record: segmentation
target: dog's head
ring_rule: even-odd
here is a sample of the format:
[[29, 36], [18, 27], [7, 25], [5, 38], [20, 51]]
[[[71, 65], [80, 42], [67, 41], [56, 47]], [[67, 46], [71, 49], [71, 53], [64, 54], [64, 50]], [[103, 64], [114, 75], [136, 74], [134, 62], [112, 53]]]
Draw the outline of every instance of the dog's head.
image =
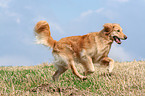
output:
[[122, 29], [119, 24], [111, 23], [107, 23], [105, 24], [104, 25], [104, 33], [110, 37], [110, 38], [116, 42], [116, 43], [121, 44], [121, 40], [119, 39], [126, 40], [127, 38], [127, 37], [122, 31]]

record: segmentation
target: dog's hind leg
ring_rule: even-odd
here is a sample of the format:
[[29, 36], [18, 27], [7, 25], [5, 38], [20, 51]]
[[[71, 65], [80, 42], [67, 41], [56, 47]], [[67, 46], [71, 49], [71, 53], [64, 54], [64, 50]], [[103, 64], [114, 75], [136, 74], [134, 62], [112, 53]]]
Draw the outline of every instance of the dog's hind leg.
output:
[[67, 70], [68, 68], [62, 66], [58, 66], [57, 65], [58, 69], [55, 73], [52, 78], [53, 78], [54, 81], [58, 81], [59, 76]]
[[79, 74], [75, 66], [75, 65], [74, 61], [70, 61], [70, 66], [74, 75], [75, 75], [82, 80], [86, 80], [87, 78], [87, 77]]

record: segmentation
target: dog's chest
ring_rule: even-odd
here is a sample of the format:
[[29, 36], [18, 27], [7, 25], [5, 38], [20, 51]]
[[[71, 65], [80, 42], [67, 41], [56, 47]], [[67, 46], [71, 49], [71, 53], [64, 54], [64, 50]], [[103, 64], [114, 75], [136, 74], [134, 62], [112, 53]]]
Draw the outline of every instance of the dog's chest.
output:
[[[108, 56], [110, 49], [111, 45], [106, 44], [102, 43], [101, 45], [101, 43], [97, 43], [95, 49], [94, 53], [91, 55], [93, 62], [96, 63], [98, 62], [103, 58], [107, 56]], [[94, 50], [94, 49], [93, 48], [93, 50]]]
[[106, 44], [103, 44], [99, 43], [93, 46], [94, 47], [89, 48], [86, 50], [86, 54], [90, 56], [91, 57], [97, 56], [96, 57], [104, 55], [108, 55], [108, 54], [110, 50], [110, 46]]
[[110, 49], [110, 48], [112, 46], [108, 45], [103, 44], [105, 45], [102, 44], [98, 44], [96, 48], [96, 52], [95, 53], [92, 57], [93, 62], [95, 63], [96, 62], [100, 62], [98, 61], [105, 57], [108, 56]]
[[106, 45], [108, 46], [101, 46], [97, 47], [96, 52], [95, 56], [96, 55], [108, 55], [108, 54], [110, 50], [110, 46]]
[[91, 56], [90, 57], [94, 56], [96, 52], [96, 48], [94, 47], [91, 48], [86, 50], [87, 55]]

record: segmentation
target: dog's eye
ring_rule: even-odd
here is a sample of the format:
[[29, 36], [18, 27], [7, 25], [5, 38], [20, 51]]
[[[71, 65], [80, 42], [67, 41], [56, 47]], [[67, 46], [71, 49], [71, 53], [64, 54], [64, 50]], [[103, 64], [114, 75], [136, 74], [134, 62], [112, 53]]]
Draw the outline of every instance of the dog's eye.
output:
[[120, 32], [120, 30], [117, 30], [117, 32]]

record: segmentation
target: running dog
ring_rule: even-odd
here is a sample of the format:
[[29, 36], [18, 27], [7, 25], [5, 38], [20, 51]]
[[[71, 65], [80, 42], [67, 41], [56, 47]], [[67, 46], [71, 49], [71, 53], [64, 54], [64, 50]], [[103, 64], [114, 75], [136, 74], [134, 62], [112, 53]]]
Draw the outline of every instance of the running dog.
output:
[[[121, 44], [121, 39], [123, 40], [127, 39], [127, 37], [122, 31], [122, 29], [119, 24], [112, 23], [108, 23], [104, 24], [102, 31], [89, 33], [88, 34], [81, 36], [75, 36], [67, 37], [63, 38], [58, 41], [54, 40], [51, 36], [49, 24], [45, 21], [40, 21], [36, 24], [35, 29], [35, 33], [37, 40], [38, 38], [38, 43], [42, 44], [51, 48], [52, 48], [52, 53], [54, 57], [55, 61], [55, 64], [57, 68], [57, 71], [54, 73], [53, 78], [54, 81], [58, 80], [59, 76], [63, 73], [68, 69], [71, 68], [74, 75], [83, 80], [87, 79], [87, 76], [85, 76], [92, 73], [95, 71], [94, 66], [93, 64], [97, 64], [96, 63], [101, 65], [108, 66], [109, 73], [111, 73], [113, 69], [114, 65], [114, 60], [108, 57], [108, 54], [110, 50], [111, 46], [113, 42], [114, 41], [119, 44]], [[75, 66], [75, 63], [81, 63], [85, 69], [84, 76], [79, 74]]]

